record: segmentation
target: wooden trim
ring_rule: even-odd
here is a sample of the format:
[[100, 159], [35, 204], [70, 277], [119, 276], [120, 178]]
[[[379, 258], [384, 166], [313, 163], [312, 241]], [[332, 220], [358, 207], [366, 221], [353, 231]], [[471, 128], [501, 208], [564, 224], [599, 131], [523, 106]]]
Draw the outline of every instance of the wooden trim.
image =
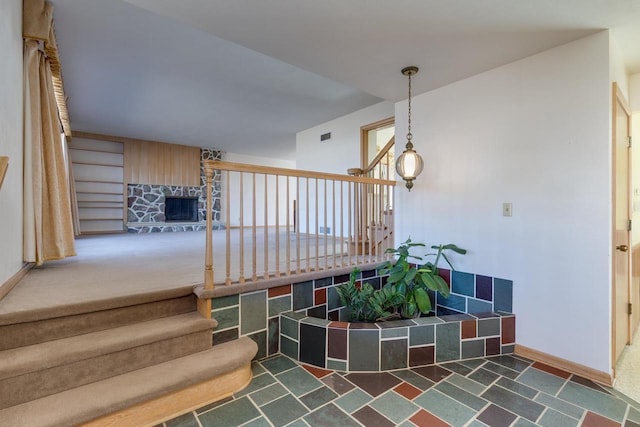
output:
[[548, 365], [588, 379], [611, 387], [613, 383], [613, 374], [597, 370], [578, 363], [572, 362], [568, 360], [517, 344], [516, 343], [514, 353], [515, 355], [543, 363]]
[[10, 278], [0, 286], [0, 301], [4, 298], [35, 265], [35, 263], [24, 263], [22, 268], [17, 272]]
[[363, 174], [366, 174], [373, 170], [382, 159], [395, 144], [395, 136], [393, 136], [371, 162], [370, 164], [366, 166], [363, 170]]
[[105, 230], [103, 231], [81, 231], [80, 234], [81, 236], [94, 235], [118, 234], [124, 234], [128, 233], [124, 230]]
[[363, 126], [360, 128], [361, 140], [361, 168], [365, 169], [368, 164], [368, 131], [390, 125], [395, 123], [395, 117], [393, 116]]
[[0, 156], [0, 188], [1, 188], [8, 168], [9, 162], [9, 157], [7, 156]]
[[352, 182], [370, 184], [377, 184], [394, 186], [398, 183], [396, 181], [377, 179], [365, 177], [359, 177], [330, 173], [326, 173], [294, 169], [290, 169], [244, 164], [214, 160], [204, 160], [203, 164], [211, 163], [214, 170], [220, 170], [253, 173], [272, 175], [280, 175], [294, 177], [321, 179]]
[[153, 426], [199, 408], [230, 396], [248, 386], [252, 379], [251, 364], [249, 362], [235, 370], [200, 383], [133, 406], [82, 424], [83, 427], [128, 427]]

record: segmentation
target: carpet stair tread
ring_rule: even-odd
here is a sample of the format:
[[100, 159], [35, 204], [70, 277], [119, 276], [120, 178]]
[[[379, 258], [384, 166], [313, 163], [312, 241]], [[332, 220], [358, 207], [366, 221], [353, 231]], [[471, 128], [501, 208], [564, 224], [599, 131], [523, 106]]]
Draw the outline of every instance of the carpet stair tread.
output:
[[208, 350], [186, 356], [72, 389], [42, 398], [0, 410], [0, 425], [9, 425], [17, 427], [36, 426], [53, 426], [76, 425], [132, 406], [202, 382], [234, 370], [249, 362], [257, 353], [257, 345], [251, 339], [244, 337], [214, 347]]

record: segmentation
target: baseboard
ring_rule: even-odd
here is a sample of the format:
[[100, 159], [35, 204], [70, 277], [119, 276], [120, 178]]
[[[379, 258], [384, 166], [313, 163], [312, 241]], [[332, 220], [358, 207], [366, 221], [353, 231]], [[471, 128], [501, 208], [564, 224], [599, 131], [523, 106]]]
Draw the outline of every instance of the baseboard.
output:
[[2, 300], [18, 283], [31, 269], [36, 263], [24, 263], [23, 267], [15, 274], [4, 283], [0, 287], [0, 300]]
[[201, 407], [226, 398], [243, 389], [252, 381], [251, 361], [235, 370], [206, 381], [131, 407], [90, 421], [80, 425], [84, 427], [131, 427], [154, 426]]
[[591, 380], [611, 387], [613, 384], [613, 378], [612, 374], [597, 370], [578, 363], [572, 362], [568, 360], [517, 344], [515, 344], [514, 354], [520, 356], [539, 362]]

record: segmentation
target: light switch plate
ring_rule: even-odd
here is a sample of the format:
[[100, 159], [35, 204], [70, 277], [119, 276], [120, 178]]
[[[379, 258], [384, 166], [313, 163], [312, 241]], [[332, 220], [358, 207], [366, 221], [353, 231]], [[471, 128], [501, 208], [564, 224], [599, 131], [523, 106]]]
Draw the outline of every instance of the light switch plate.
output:
[[512, 215], [512, 203], [503, 203], [503, 216], [507, 217], [511, 217]]

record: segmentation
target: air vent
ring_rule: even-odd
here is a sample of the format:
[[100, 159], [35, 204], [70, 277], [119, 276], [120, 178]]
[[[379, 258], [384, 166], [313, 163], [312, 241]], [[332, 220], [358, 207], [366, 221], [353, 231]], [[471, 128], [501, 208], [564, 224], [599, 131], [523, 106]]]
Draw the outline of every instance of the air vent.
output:
[[331, 137], [331, 133], [329, 132], [324, 134], [323, 133], [320, 137], [320, 140], [321, 142], [329, 140]]

